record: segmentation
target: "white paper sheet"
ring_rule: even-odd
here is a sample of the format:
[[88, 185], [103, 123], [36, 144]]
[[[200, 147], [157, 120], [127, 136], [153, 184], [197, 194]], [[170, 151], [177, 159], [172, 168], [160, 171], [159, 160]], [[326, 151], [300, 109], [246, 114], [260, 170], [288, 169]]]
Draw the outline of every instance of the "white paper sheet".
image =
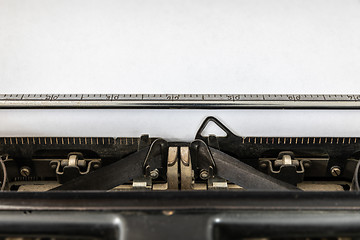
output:
[[[0, 93], [360, 93], [360, 1], [352, 0], [182, 0], [0, 0]], [[144, 133], [167, 138], [191, 139], [200, 123], [208, 115], [216, 115], [240, 135], [319, 136], [360, 136], [360, 111], [242, 111], [108, 110], [0, 110], [0, 136], [137, 136]]]

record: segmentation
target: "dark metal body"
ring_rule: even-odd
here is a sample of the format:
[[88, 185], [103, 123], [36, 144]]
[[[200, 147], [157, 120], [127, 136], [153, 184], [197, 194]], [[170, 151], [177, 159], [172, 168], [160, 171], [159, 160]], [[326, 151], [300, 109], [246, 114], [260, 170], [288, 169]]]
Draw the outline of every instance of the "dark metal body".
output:
[[[330, 170], [332, 166], [338, 166], [343, 169], [346, 169], [348, 164], [352, 166], [355, 164], [347, 160], [354, 159], [359, 159], [360, 151], [360, 138], [336, 137], [241, 137], [234, 134], [225, 126], [215, 118], [209, 117], [204, 122], [197, 133], [195, 138], [205, 141], [208, 145], [234, 157], [251, 166], [259, 169], [259, 158], [272, 158], [277, 157], [280, 152], [285, 151], [292, 151], [297, 158], [328, 158], [329, 160], [325, 162], [326, 167], [321, 169], [317, 168], [310, 169], [305, 172], [305, 176], [310, 177], [332, 177]], [[201, 135], [203, 130], [210, 121], [216, 123], [220, 128], [226, 132], [227, 136], [223, 137], [219, 137], [213, 136], [205, 137]], [[353, 173], [344, 171], [343, 177], [352, 179]]]
[[[10, 160], [6, 162], [10, 178], [20, 177], [20, 167], [27, 166], [32, 170], [28, 177], [55, 178], [55, 173], [50, 164], [53, 159], [65, 158], [72, 152], [81, 152], [85, 158], [99, 158], [103, 160], [102, 168], [77, 178], [56, 190], [74, 190], [76, 191], [24, 192], [0, 192], [0, 236], [36, 236], [77, 238], [81, 237], [103, 239], [239, 239], [251, 237], [264, 237], [288, 239], [292, 237], [339, 237], [347, 236], [355, 239], [360, 237], [360, 196], [358, 191], [334, 192], [311, 192], [291, 191], [287, 184], [281, 183], [258, 171], [260, 158], [276, 158], [282, 151], [291, 151], [296, 158], [315, 158], [326, 159], [313, 164], [305, 173], [305, 178], [334, 179], [344, 179], [350, 182], [353, 177], [360, 149], [360, 138], [289, 138], [251, 137], [243, 138], [235, 135], [216, 119], [210, 117], [203, 123], [196, 136], [197, 141], [204, 141], [205, 149], [198, 142], [188, 143], [174, 143], [144, 136], [140, 138], [0, 138], [0, 154], [8, 154]], [[195, 163], [195, 170], [206, 168], [213, 170], [214, 174], [237, 183], [247, 184], [246, 180], [250, 179], [248, 187], [250, 191], [168, 191], [164, 192], [146, 191], [111, 192], [99, 191], [87, 192], [75, 190], [108, 189], [115, 184], [113, 180], [127, 181], [135, 176], [146, 175], [148, 168], [159, 167], [164, 155], [161, 144], [168, 146], [190, 146]], [[227, 133], [226, 137], [202, 136], [202, 131], [211, 120]], [[282, 185], [286, 191], [251, 191], [265, 182], [267, 187], [273, 186], [277, 190]], [[335, 165], [344, 170], [340, 176], [333, 177], [329, 171]], [[152, 156], [149, 152], [156, 140], [161, 143]]]
[[[305, 177], [327, 177], [332, 178], [330, 171], [331, 167], [337, 166], [344, 170], [340, 176], [351, 180], [353, 176], [353, 170], [351, 171], [360, 155], [360, 138], [322, 137], [248, 137], [244, 138], [235, 135], [229, 130], [224, 125], [214, 118], [210, 117], [203, 124], [196, 135], [195, 139], [199, 139], [203, 141], [210, 147], [229, 155], [250, 166], [259, 169], [259, 158], [276, 158], [281, 151], [292, 151], [297, 158], [323, 158], [328, 160], [317, 163], [305, 172]], [[104, 166], [106, 166], [118, 161], [125, 157], [138, 151], [143, 148], [149, 147], [156, 138], [149, 138], [147, 135], [140, 138], [86, 138], [64, 137], [14, 137], [0, 138], [0, 153], [4, 154], [8, 154], [13, 161], [6, 161], [9, 178], [21, 177], [20, 173], [20, 167], [27, 166], [32, 169], [31, 173], [29, 177], [37, 177], [44, 178], [56, 176], [49, 163], [54, 159], [60, 159], [67, 158], [68, 154], [72, 152], [81, 152], [85, 158], [101, 158]], [[227, 133], [227, 137], [218, 137], [214, 136], [204, 137], [200, 134], [209, 121], [213, 121]], [[188, 145], [191, 143], [169, 143], [169, 145]]]
[[252, 237], [277, 237], [281, 239], [288, 239], [292, 237], [351, 237], [356, 240], [360, 235], [359, 192], [334, 193], [284, 192], [280, 193], [272, 192], [193, 192], [118, 192], [114, 193], [94, 192], [59, 192], [37, 193], [0, 193], [1, 200], [0, 206], [3, 210], [0, 214], [0, 234], [7, 236], [45, 236], [75, 238], [84, 237], [102, 239], [238, 239]]

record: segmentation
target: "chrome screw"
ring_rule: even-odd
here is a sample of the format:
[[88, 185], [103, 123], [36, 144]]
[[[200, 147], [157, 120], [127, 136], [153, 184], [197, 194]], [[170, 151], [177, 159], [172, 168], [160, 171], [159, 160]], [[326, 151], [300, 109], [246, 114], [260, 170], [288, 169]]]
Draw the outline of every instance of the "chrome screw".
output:
[[20, 169], [20, 174], [24, 177], [28, 177], [30, 175], [31, 171], [29, 167], [25, 166]]
[[155, 179], [159, 177], [159, 173], [158, 169], [153, 169], [155, 170], [150, 171], [150, 177], [153, 179]]
[[201, 170], [200, 174], [200, 178], [204, 180], [208, 179], [209, 177], [209, 172], [206, 170]]
[[341, 170], [339, 166], [333, 166], [331, 169], [331, 175], [335, 177], [339, 176], [341, 174]]
[[260, 162], [260, 168], [264, 169], [268, 167], [266, 166], [268, 166], [266, 162], [262, 162], [261, 164]]
[[98, 163], [94, 163], [93, 166], [94, 169], [96, 169], [100, 168], [100, 164]]

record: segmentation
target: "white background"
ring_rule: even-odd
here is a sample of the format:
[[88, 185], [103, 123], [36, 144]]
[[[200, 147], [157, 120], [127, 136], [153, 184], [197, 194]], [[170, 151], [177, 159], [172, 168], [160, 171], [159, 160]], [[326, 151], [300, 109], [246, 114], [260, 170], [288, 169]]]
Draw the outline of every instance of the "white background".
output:
[[[337, 93], [360, 93], [360, 1], [354, 0], [161, 0], [0, 0], [0, 93]], [[360, 136], [360, 111], [192, 111], [158, 110], [154, 111], [114, 110], [0, 110], [0, 136], [137, 136], [143, 133], [175, 139], [191, 139], [202, 120], [209, 115], [217, 116], [238, 134], [245, 135], [312, 136]]]

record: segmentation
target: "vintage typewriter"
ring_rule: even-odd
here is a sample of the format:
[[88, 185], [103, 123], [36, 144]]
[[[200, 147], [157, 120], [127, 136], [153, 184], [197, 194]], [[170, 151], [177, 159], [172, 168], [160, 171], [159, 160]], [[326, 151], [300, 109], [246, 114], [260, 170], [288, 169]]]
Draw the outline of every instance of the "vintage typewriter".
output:
[[[360, 239], [360, 212], [359, 177], [360, 138], [350, 137], [241, 137], [231, 132], [225, 123], [210, 115], [202, 122], [192, 142], [174, 142], [158, 137], [146, 135], [134, 137], [58, 137], [54, 136], [34, 137], [28, 136], [20, 137], [0, 136], [1, 191], [0, 234], [1, 239], [205, 239], [265, 239], [269, 240], [278, 239]], [[268, 108], [287, 109], [358, 109], [360, 105], [360, 95], [232, 95], [146, 95], [111, 95], [11, 94], [0, 96], [0, 108], [219, 108], [244, 109]], [[203, 131], [209, 123], [215, 124], [225, 132], [226, 136], [204, 135]]]

